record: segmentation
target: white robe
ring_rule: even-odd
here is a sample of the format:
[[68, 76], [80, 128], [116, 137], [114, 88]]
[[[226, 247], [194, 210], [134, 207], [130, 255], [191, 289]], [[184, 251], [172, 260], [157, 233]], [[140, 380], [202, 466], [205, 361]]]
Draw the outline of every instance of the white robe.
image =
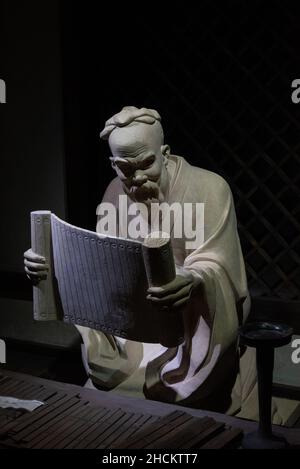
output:
[[[232, 403], [232, 390], [238, 374], [238, 353], [237, 340], [239, 323], [245, 320], [249, 311], [249, 298], [244, 263], [238, 233], [233, 198], [229, 187], [223, 178], [209, 171], [191, 166], [181, 157], [171, 155], [170, 159], [175, 163], [175, 171], [170, 182], [169, 196], [167, 202], [194, 203], [204, 203], [204, 243], [195, 250], [186, 249], [184, 238], [179, 239], [171, 237], [176, 266], [183, 267], [202, 279], [204, 284], [204, 291], [194, 293], [184, 314], [185, 338], [183, 344], [175, 348], [167, 349], [159, 344], [144, 344], [113, 337], [91, 329], [78, 326], [84, 342], [85, 364], [94, 384], [98, 387], [127, 395], [143, 397], [195, 407], [210, 408], [221, 411], [236, 411], [240, 406], [241, 397], [239, 391], [235, 392], [236, 402]], [[118, 206], [118, 195], [124, 194], [120, 180], [116, 177], [107, 188], [103, 201], [112, 203]]]

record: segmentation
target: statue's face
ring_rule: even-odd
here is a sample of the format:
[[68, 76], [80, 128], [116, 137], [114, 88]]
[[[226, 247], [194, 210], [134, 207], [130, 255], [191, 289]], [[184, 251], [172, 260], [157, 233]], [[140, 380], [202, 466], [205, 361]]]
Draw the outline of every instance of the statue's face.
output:
[[147, 124], [117, 129], [112, 133], [109, 142], [112, 153], [111, 159], [112, 165], [123, 184], [124, 192], [135, 202], [143, 202], [147, 204], [154, 202], [164, 202], [167, 193], [169, 182], [168, 174], [166, 169], [167, 159], [162, 153], [161, 139]]

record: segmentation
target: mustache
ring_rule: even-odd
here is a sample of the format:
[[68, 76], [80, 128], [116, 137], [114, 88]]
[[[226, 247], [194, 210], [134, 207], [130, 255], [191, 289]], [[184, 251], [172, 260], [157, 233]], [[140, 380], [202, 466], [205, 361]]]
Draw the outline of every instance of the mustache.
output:
[[141, 200], [149, 198], [155, 198], [158, 196], [159, 192], [159, 185], [156, 183], [152, 182], [148, 181], [141, 185], [134, 185], [134, 184], [127, 188], [128, 192], [128, 195], [132, 196], [136, 199], [140, 199]]

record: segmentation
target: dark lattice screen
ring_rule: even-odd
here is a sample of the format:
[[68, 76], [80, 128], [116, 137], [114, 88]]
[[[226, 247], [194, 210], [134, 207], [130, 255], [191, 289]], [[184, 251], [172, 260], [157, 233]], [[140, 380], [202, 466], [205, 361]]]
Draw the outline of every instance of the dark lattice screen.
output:
[[150, 5], [122, 23], [122, 19], [109, 25], [108, 30], [114, 29], [116, 37], [107, 33], [101, 52], [97, 77], [104, 75], [103, 66], [110, 57], [109, 74], [105, 87], [105, 94], [98, 96], [101, 107], [101, 123], [123, 105], [152, 106], [161, 113], [166, 132], [166, 139], [176, 153], [186, 157], [193, 164], [207, 168], [223, 175], [232, 188], [236, 204], [240, 235], [247, 268], [249, 284], [253, 295], [294, 300], [300, 298], [300, 119], [300, 106], [291, 102], [291, 81], [300, 76], [299, 43], [300, 34], [299, 25], [300, 16], [295, 2], [266, 2], [252, 1], [220, 2], [208, 0], [171, 6], [168, 17], [162, 18], [159, 10], [153, 12]]

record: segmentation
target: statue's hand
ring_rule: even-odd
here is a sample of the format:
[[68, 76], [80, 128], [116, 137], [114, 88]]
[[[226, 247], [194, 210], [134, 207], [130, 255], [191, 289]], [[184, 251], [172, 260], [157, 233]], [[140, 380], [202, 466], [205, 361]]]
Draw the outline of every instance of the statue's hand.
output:
[[159, 306], [163, 309], [172, 309], [183, 308], [188, 303], [193, 289], [202, 282], [197, 278], [189, 271], [185, 269], [181, 268], [178, 272], [175, 278], [172, 282], [166, 284], [159, 287], [151, 287], [146, 291], [148, 292], [147, 299], [155, 305]]
[[29, 248], [24, 254], [24, 268], [28, 278], [31, 280], [33, 284], [37, 284], [41, 279], [46, 279], [49, 268], [48, 264], [46, 264], [46, 260], [44, 257], [37, 254]]

